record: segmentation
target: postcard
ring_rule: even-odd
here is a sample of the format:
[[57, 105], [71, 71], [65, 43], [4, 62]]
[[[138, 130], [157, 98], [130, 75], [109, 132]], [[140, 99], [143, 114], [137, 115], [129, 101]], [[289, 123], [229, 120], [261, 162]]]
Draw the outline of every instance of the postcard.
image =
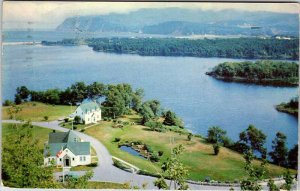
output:
[[106, 189], [181, 190], [297, 190], [298, 148], [299, 35], [299, 3], [173, 2], [103, 2], [3, 1], [2, 40], [2, 166], [1, 183], [4, 188]]

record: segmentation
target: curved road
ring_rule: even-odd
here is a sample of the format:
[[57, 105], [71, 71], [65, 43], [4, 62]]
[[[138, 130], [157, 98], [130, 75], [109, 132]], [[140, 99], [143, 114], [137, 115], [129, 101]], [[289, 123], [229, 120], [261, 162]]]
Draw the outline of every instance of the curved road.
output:
[[[153, 181], [157, 178], [127, 172], [113, 166], [112, 158], [110, 154], [104, 145], [96, 139], [83, 133], [76, 131], [74, 131], [80, 138], [91, 143], [91, 145], [95, 150], [97, 154], [98, 160], [98, 166], [93, 169], [94, 175], [91, 180], [94, 181], [101, 181], [121, 183], [130, 182], [131, 186], [137, 186], [141, 188], [143, 183], [148, 183], [146, 189], [158, 189], [153, 185]], [[55, 130], [65, 132], [70, 130], [59, 126], [59, 121], [53, 121], [51, 122], [32, 122], [32, 124], [38, 126]], [[200, 190], [229, 190], [230, 187], [216, 186], [209, 186], [203, 185], [189, 184], [189, 189]], [[2, 122], [7, 123], [20, 123], [19, 121], [9, 120], [2, 120]], [[240, 187], [234, 187], [234, 190], [240, 190]]]

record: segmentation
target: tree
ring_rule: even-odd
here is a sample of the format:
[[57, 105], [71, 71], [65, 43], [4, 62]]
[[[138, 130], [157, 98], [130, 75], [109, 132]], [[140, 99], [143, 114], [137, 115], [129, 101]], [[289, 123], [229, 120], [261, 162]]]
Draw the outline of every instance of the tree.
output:
[[10, 187], [23, 188], [54, 188], [59, 187], [53, 177], [53, 167], [51, 166], [47, 167], [43, 166], [43, 154], [38, 146], [38, 139], [33, 138], [31, 128], [23, 126], [17, 126], [13, 134], [11, 134], [7, 137], [5, 137], [5, 141], [3, 141], [2, 166], [2, 178], [5, 185]]
[[213, 148], [215, 156], [216, 154], [217, 156], [220, 150], [220, 147], [218, 143], [214, 143], [216, 144], [213, 144]]
[[246, 152], [250, 150], [260, 152], [263, 158], [267, 157], [266, 156], [266, 150], [263, 146], [265, 142], [266, 138], [266, 136], [262, 131], [258, 129], [254, 126], [253, 125], [249, 125], [249, 127], [244, 131], [240, 133], [239, 138], [240, 136], [240, 140], [239, 142], [245, 145], [245, 149], [247, 149], [243, 151]]
[[262, 187], [259, 183], [260, 180], [262, 180], [266, 172], [266, 166], [267, 162], [266, 159], [263, 158], [261, 163], [258, 167], [253, 165], [252, 162], [254, 158], [253, 152], [250, 148], [250, 150], [247, 150], [244, 154], [244, 158], [246, 162], [245, 167], [248, 177], [241, 182], [241, 189], [244, 190], [252, 190], [257, 191], [262, 189]]
[[298, 144], [297, 144], [289, 151], [288, 156], [288, 161], [289, 167], [294, 168], [292, 169], [297, 169], [298, 167]]
[[105, 95], [106, 91], [106, 86], [104, 84], [97, 82], [93, 82], [93, 83], [87, 86], [87, 94], [89, 98], [96, 99]]
[[[188, 185], [184, 182], [188, 174], [188, 171], [186, 167], [179, 161], [179, 157], [181, 153], [182, 153], [184, 149], [182, 145], [180, 145], [172, 149], [172, 153], [171, 157], [168, 158], [166, 162], [164, 162], [161, 168], [163, 173], [160, 178], [155, 181], [154, 184], [158, 186], [159, 189], [163, 188], [164, 189], [171, 189], [171, 187], [172, 183], [173, 183], [175, 191], [178, 187], [179, 190], [184, 190], [188, 189]], [[170, 180], [170, 185], [166, 188], [167, 183], [165, 181], [166, 178]]]
[[277, 184], [275, 184], [273, 179], [269, 179], [268, 184], [267, 184], [269, 188], [269, 191], [279, 191], [280, 189], [275, 185]]
[[83, 82], [76, 82], [76, 83], [71, 85], [70, 89], [71, 93], [71, 101], [74, 105], [76, 102], [80, 102], [86, 98], [87, 98], [88, 94], [87, 91], [87, 87], [85, 83]]
[[293, 182], [293, 178], [289, 170], [287, 169], [288, 170], [284, 173], [283, 177], [285, 181], [284, 187], [286, 188], [284, 189], [291, 190], [291, 187]]
[[5, 100], [3, 104], [3, 106], [10, 106], [14, 104], [13, 102], [9, 100]]
[[68, 178], [67, 183], [65, 187], [71, 189], [86, 189], [88, 185], [88, 180], [92, 178], [93, 176], [93, 171], [89, 171], [85, 173], [86, 174], [78, 178], [73, 178], [75, 177]]
[[14, 100], [15, 104], [19, 105], [20, 104], [22, 103], [22, 100], [20, 95], [19, 94], [15, 94], [15, 99]]
[[16, 120], [16, 116], [21, 110], [22, 112], [22, 108], [14, 104], [13, 105], [8, 108], [7, 107], [7, 112], [9, 116], [10, 119], [12, 119]]
[[166, 112], [165, 117], [163, 124], [166, 125], [173, 126], [177, 126], [183, 128], [183, 125], [181, 119], [178, 118], [175, 113], [169, 110], [169, 111]]
[[132, 98], [132, 107], [131, 105], [132, 109], [133, 109], [138, 112], [139, 112], [139, 111], [141, 108], [142, 104], [142, 100], [144, 96], [144, 90], [142, 89], [138, 89], [133, 93]]
[[74, 119], [75, 124], [80, 124], [81, 122], [81, 117], [79, 116], [75, 116]]
[[208, 130], [207, 142], [212, 143], [222, 143], [223, 141], [223, 137], [225, 137], [226, 133], [226, 131], [216, 126], [212, 126], [214, 127], [210, 127]]
[[280, 166], [286, 166], [287, 164], [287, 158], [288, 150], [286, 146], [286, 137], [283, 133], [279, 132], [277, 132], [276, 137], [272, 142], [273, 146], [272, 144], [273, 151], [269, 153], [274, 163]]
[[20, 87], [19, 87], [16, 89], [17, 93], [17, 95], [19, 95], [21, 100], [26, 101], [27, 101], [28, 98], [30, 94], [30, 92], [26, 86], [22, 86]]
[[189, 133], [187, 137], [187, 140], [190, 141], [191, 141], [193, 134], [191, 133]]

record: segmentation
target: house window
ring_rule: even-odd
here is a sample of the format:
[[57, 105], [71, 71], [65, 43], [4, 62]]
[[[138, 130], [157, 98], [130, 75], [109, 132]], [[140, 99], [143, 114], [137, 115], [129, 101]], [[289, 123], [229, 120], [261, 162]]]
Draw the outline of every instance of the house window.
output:
[[75, 137], [74, 140], [75, 143], [77, 141]]
[[73, 156], [72, 160], [74, 161], [75, 159]]
[[50, 162], [50, 158], [48, 158], [48, 162]]
[[82, 161], [82, 157], [80, 155], [80, 161]]
[[84, 155], [83, 160], [84, 161], [86, 161], [86, 157]]
[[61, 161], [62, 161], [61, 157], [60, 160]]

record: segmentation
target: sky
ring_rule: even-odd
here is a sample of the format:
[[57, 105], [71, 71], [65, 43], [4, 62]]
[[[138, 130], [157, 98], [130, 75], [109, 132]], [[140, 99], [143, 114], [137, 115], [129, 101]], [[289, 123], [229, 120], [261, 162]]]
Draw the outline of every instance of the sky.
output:
[[82, 15], [100, 15], [112, 13], [126, 13], [143, 8], [157, 8], [178, 7], [192, 9], [212, 10], [235, 9], [249, 11], [266, 11], [286, 13], [299, 13], [299, 5], [296, 3], [243, 3], [191, 3], [157, 2], [27, 2], [7, 1], [3, 3], [3, 29], [25, 29], [29, 28], [36, 29], [54, 29], [68, 17]]

